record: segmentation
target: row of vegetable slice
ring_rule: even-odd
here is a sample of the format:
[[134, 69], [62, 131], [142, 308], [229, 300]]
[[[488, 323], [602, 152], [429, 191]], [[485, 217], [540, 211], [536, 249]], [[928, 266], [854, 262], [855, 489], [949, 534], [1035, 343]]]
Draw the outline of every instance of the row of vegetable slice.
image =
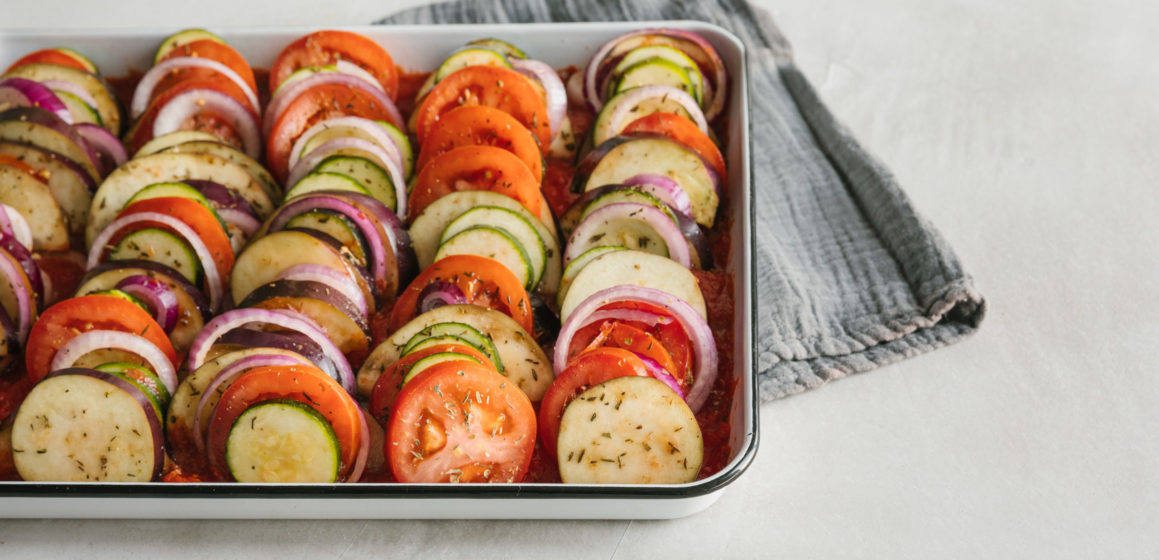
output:
[[[545, 245], [550, 245], [552, 241], [557, 249], [551, 252], [558, 259], [560, 254], [557, 252], [559, 243], [554, 233], [554, 225], [550, 223], [544, 223], [543, 217], [551, 218], [549, 212], [545, 216], [543, 211], [546, 209], [546, 203], [540, 195], [538, 204], [534, 203], [528, 204], [529, 201], [508, 196], [493, 186], [490, 188], [485, 187], [479, 190], [472, 190], [472, 191], [465, 191], [465, 192], [440, 192], [440, 181], [423, 180], [421, 171], [416, 181], [412, 183], [411, 192], [404, 196], [395, 196], [395, 207], [385, 206], [389, 210], [398, 210], [414, 217], [411, 230], [412, 236], [417, 232], [426, 234], [423, 236], [424, 240], [430, 239], [429, 231], [439, 230], [438, 225], [415, 229], [416, 227], [424, 223], [423, 217], [441, 216], [441, 220], [445, 221], [447, 216], [450, 214], [452, 223], [455, 219], [461, 216], [453, 214], [456, 208], [461, 208], [464, 206], [471, 207], [480, 206], [477, 199], [481, 197], [492, 203], [498, 200], [509, 201], [498, 204], [498, 206], [493, 206], [506, 212], [498, 212], [499, 215], [516, 214], [519, 218], [519, 222], [508, 222], [508, 223], [531, 223], [534, 224], [530, 229], [534, 230], [533, 233], [541, 240], [550, 239]], [[275, 236], [279, 234], [303, 234], [302, 231], [293, 231], [295, 228], [291, 225], [289, 226], [289, 231], [284, 230], [296, 218], [302, 215], [317, 211], [320, 208], [341, 214], [341, 212], [333, 210], [333, 208], [327, 208], [334, 205], [335, 200], [342, 202], [345, 199], [346, 204], [363, 209], [378, 206], [378, 204], [373, 204], [374, 202], [378, 203], [384, 202], [380, 198], [373, 196], [373, 193], [366, 193], [366, 192], [356, 192], [357, 189], [351, 189], [341, 194], [328, 192], [326, 188], [316, 190], [310, 189], [305, 191], [307, 193], [313, 192], [313, 195], [308, 194], [304, 197], [295, 197], [295, 204], [297, 204], [300, 211], [296, 213], [285, 208], [279, 210], [279, 215], [283, 217], [275, 218], [266, 222], [266, 225], [263, 226], [261, 232], [245, 232], [245, 230], [240, 232], [243, 235], [252, 235], [257, 233], [257, 237]], [[350, 305], [331, 306], [354, 311], [353, 316], [359, 316], [362, 308], [356, 295], [359, 292], [369, 292], [369, 294], [363, 293], [364, 299], [370, 302], [382, 297], [384, 293], [390, 293], [390, 283], [381, 277], [374, 277], [373, 283], [374, 283], [374, 288], [378, 288], [378, 290], [356, 290], [354, 287], [360, 283], [358, 281], [360, 277], [364, 285], [372, 283], [366, 281], [366, 277], [371, 275], [370, 270], [365, 270], [363, 273], [350, 273], [351, 266], [346, 266], [347, 276], [344, 277], [346, 280], [353, 280], [352, 282], [345, 282], [342, 278], [335, 277], [333, 268], [327, 269], [325, 267], [315, 268], [314, 269], [303, 269], [306, 263], [301, 264], [294, 273], [302, 278], [311, 277], [311, 278], [319, 278], [321, 275], [328, 279], [334, 281], [334, 284], [340, 287], [336, 291], [350, 297], [346, 297], [346, 302]], [[424, 129], [421, 124], [416, 124], [416, 131], [425, 130], [425, 133], [420, 133], [418, 137], [429, 140], [431, 146], [437, 146], [437, 147], [427, 150], [427, 144], [423, 143], [423, 152], [418, 156], [420, 161], [418, 169], [441, 169], [449, 166], [437, 165], [431, 166], [431, 162], [453, 151], [469, 149], [480, 151], [483, 147], [490, 147], [490, 146], [479, 146], [480, 143], [478, 138], [459, 138], [456, 133], [458, 127], [438, 127], [438, 126], [432, 127], [429, 123]], [[375, 268], [373, 263], [382, 263], [389, 259], [374, 260], [367, 257], [366, 253], [368, 252], [367, 249], [373, 250], [375, 247], [384, 247], [390, 245], [389, 242], [383, 240], [389, 239], [390, 235], [388, 234], [393, 231], [396, 240], [404, 237], [407, 234], [401, 227], [401, 222], [395, 218], [392, 224], [394, 227], [384, 227], [381, 224], [384, 221], [390, 222], [390, 218], [386, 218], [385, 220], [380, 217], [384, 214], [379, 210], [377, 213], [373, 211], [367, 213], [375, 215], [379, 225], [361, 228], [362, 232], [374, 230], [379, 233], [380, 243], [346, 243], [346, 244], [340, 242], [335, 243], [336, 239], [332, 235], [327, 240], [326, 233], [317, 229], [312, 230], [313, 233], [305, 235], [315, 240], [321, 239], [324, 242], [323, 244], [336, 249], [340, 256], [344, 248], [350, 255], [359, 252], [353, 249], [362, 249], [361, 262], [366, 263], [369, 269]], [[448, 103], [437, 95], [432, 98], [429, 95], [421, 102], [419, 109], [415, 114], [419, 116], [415, 121], [416, 123], [424, 123], [423, 118], [430, 119], [431, 114], [435, 116], [433, 122], [441, 120], [444, 116], [450, 116], [449, 122], [455, 122], [457, 119], [461, 121], [478, 121], [483, 120], [483, 121], [489, 121], [491, 119], [501, 119], [499, 115], [505, 115], [503, 112], [487, 112], [488, 107], [449, 108], [454, 110], [445, 110]], [[627, 178], [629, 183], [635, 181], [639, 185], [647, 185], [646, 187], [636, 189], [633, 192], [651, 195], [655, 199], [665, 202], [665, 199], [676, 204], [664, 204], [669, 210], [669, 217], [673, 215], [685, 216], [686, 212], [679, 210], [681, 193], [687, 194], [688, 189], [678, 180], [669, 179], [667, 182], [661, 178], [655, 176], [649, 176], [649, 174], [637, 174]], [[368, 129], [366, 125], [369, 123], [354, 121], [352, 119], [365, 119], [366, 121], [376, 121], [372, 118], [346, 114], [335, 116], [331, 120], [337, 120], [337, 122], [331, 123], [334, 126], [326, 126], [326, 127], [318, 127], [313, 132], [323, 132], [332, 128], [338, 129], [328, 136], [313, 144], [316, 149], [317, 146], [324, 146], [327, 142], [334, 142], [335, 140], [343, 140], [343, 139], [349, 139], [351, 137], [364, 141], [375, 141], [378, 140], [377, 145], [387, 145], [385, 142], [381, 142], [381, 136], [374, 133], [378, 131], [372, 128]], [[528, 272], [522, 276], [517, 276], [518, 282], [524, 289], [537, 290], [540, 292], [540, 295], [552, 295], [556, 293], [560, 293], [559, 305], [567, 305], [563, 297], [565, 291], [558, 289], [558, 284], [553, 284], [554, 280], [550, 279], [552, 267], [546, 263], [547, 258], [544, 258], [544, 263], [539, 270], [534, 273]], [[528, 144], [536, 147], [540, 146], [550, 146], [550, 140], [561, 138], [569, 125], [564, 120], [557, 126], [555, 122], [556, 119], [543, 119], [543, 120], [537, 120], [539, 117], [533, 111], [530, 117], [525, 116], [528, 124], [534, 126], [541, 124], [543, 120], [547, 121], [547, 126], [537, 126], [536, 130], [546, 129], [548, 142], [546, 145], [540, 137], [533, 138], [534, 144]], [[414, 310], [419, 311], [423, 305], [432, 306], [431, 301], [454, 304], [459, 301], [453, 293], [449, 295], [445, 291], [430, 291], [430, 286], [436, 286], [435, 282], [421, 285], [417, 291], [419, 292], [416, 296], [424, 296], [422, 298], [415, 297], [416, 306]], [[681, 321], [681, 325], [687, 331], [691, 331], [694, 337], [704, 334], [698, 330], [699, 322], [692, 326], [687, 326], [683, 321], [689, 321], [690, 315], [686, 313], [687, 310], [683, 309], [682, 307], [674, 311], [670, 308], [676, 304], [672, 303], [672, 298], [665, 295], [659, 297], [666, 300], [669, 305], [660, 312], [654, 312], [654, 316], [676, 316], [676, 318]], [[693, 254], [699, 261], [706, 261], [707, 254], [702, 248], [697, 248], [697, 237], [695, 233], [701, 233], [701, 241], [704, 233], [700, 232], [694, 225], [692, 228], [687, 227], [687, 222], [684, 223], [684, 228], [688, 233], [685, 237], [691, 242], [692, 249], [688, 251], [688, 263], [681, 261], [677, 263], [682, 265], [693, 265]], [[408, 251], [402, 248], [405, 244], [396, 243], [391, 248], [394, 253], [395, 267], [387, 267], [396, 275], [396, 278], [398, 278], [398, 280], [396, 280], [396, 283], [394, 284], [394, 289], [402, 285], [402, 279], [406, 278], [407, 272], [399, 272], [406, 267], [399, 265], [400, 261], [406, 261], [405, 257], [402, 260], [398, 256], [401, 253], [405, 255]], [[339, 463], [341, 466], [336, 472], [345, 474], [345, 478], [356, 480], [357, 476], [351, 477], [355, 469], [355, 463], [359, 462], [359, 459], [351, 457], [361, 457], [362, 466], [365, 465], [365, 451], [359, 451], [354, 456], [344, 457], [342, 462]], [[342, 73], [337, 64], [330, 65], [326, 67], [320, 67], [316, 69], [306, 70], [304, 77], [302, 71], [298, 72], [302, 81], [316, 78], [319, 74], [340, 74], [347, 77], [356, 73]], [[371, 159], [379, 168], [390, 167], [388, 164], [383, 165], [389, 159], [390, 163], [405, 169], [406, 158], [398, 157], [395, 154], [388, 154], [387, 157], [381, 157], [380, 154], [373, 154], [379, 157], [365, 159]], [[527, 171], [535, 175], [535, 164], [538, 161], [542, 165], [542, 160], [539, 160], [538, 158], [519, 157], [518, 149], [500, 150], [508, 154], [515, 154], [517, 159], [519, 159], [519, 162]], [[537, 84], [545, 93], [539, 97], [547, 101], [551, 101], [550, 91], [562, 89], [562, 84], [552, 84], [551, 80], [531, 81], [534, 84]], [[306, 131], [306, 134], [300, 134], [298, 139], [295, 140], [295, 149], [288, 152], [291, 158], [296, 154], [305, 154], [310, 145], [308, 142], [303, 142], [301, 138], [304, 136], [308, 138], [311, 134], [308, 130]], [[701, 373], [699, 370], [708, 366], [710, 361], [707, 358], [708, 355], [715, 356], [715, 349], [707, 349], [707, 348], [697, 348], [698, 355], [701, 359], [697, 367], [697, 374]], [[224, 452], [209, 457], [211, 465], [221, 477], [224, 474], [224, 471], [228, 471], [228, 466], [223, 467], [222, 458], [224, 457]], [[431, 243], [415, 243], [415, 251], [419, 255], [419, 261], [430, 258]], [[411, 206], [409, 212], [405, 210], [407, 198], [413, 198], [415, 192], [421, 192], [421, 193], [427, 193], [428, 200], [422, 201], [420, 204]], [[439, 255], [439, 245], [453, 237], [459, 232], [452, 231], [447, 239], [442, 238], [447, 231], [445, 227], [439, 232], [438, 241], [435, 243], [435, 257], [447, 257], [448, 255]], [[235, 288], [239, 285], [248, 285], [244, 282], [235, 282], [229, 285], [233, 288], [233, 301], [242, 302], [250, 294], [238, 295], [246, 290]], [[271, 414], [280, 414], [284, 416], [287, 410], [297, 410], [294, 405], [287, 405], [287, 406], [270, 407], [270, 409], [264, 412], [262, 418]], [[442, 313], [448, 313], [449, 311], [467, 312], [468, 314], [487, 314], [487, 313], [476, 309], [465, 309], [454, 305], [445, 306], [447, 309], [444, 309]], [[350, 153], [341, 153], [342, 150], [355, 150], [359, 148], [351, 148], [351, 143], [337, 142], [337, 148], [334, 148], [338, 156], [350, 156]], [[197, 423], [202, 417], [205, 412], [204, 403], [199, 403], [199, 407], [196, 407], [198, 413], [193, 419], [193, 425], [200, 428]], [[716, 172], [715, 179], [718, 182], [723, 175], [723, 169], [721, 167], [718, 173], [716, 169], [710, 169], [705, 174], [710, 180], [714, 179], [713, 173]], [[596, 162], [588, 167], [592, 167], [592, 171], [598, 170], [599, 162], [603, 158], [590, 155], [586, 158], [585, 162]], [[275, 313], [288, 318], [282, 322], [292, 321], [292, 319], [300, 319], [301, 316], [284, 310]], [[470, 68], [476, 68], [468, 65], [451, 72], [442, 77], [447, 78], [458, 74], [460, 70], [468, 69], [466, 73], [472, 73], [472, 72], [479, 72], [478, 69], [470, 70]], [[667, 375], [668, 384], [677, 389], [677, 395], [683, 392], [679, 386], [679, 381], [676, 381], [675, 376]], [[505, 480], [516, 480], [522, 475], [519, 470], [508, 472], [502, 476], [506, 476]], [[303, 348], [301, 339], [290, 342], [283, 341], [280, 343], [297, 349]], [[560, 346], [556, 347], [556, 363], [557, 369], [563, 369], [560, 364], [566, 363], [566, 359], [564, 360], [560, 359]], [[674, 242], [678, 238], [668, 235], [665, 243], [677, 249], [682, 245]], [[405, 332], [408, 329], [400, 328], [405, 325], [396, 325], [401, 321], [392, 316], [392, 331], [395, 328], [399, 330], [400, 332]], [[252, 298], [252, 303], [258, 304], [271, 299], [279, 299], [281, 296], [271, 296], [263, 299], [262, 297]], [[687, 290], [687, 293], [680, 293], [691, 300], [695, 300], [693, 292], [695, 290], [695, 280], [693, 279], [691, 290]], [[580, 218], [577, 228], [578, 229], [578, 225], [583, 225], [583, 220], [591, 214], [598, 214], [595, 208], [579, 216]], [[281, 122], [292, 122], [292, 119], [282, 116], [273, 120], [276, 129]], [[534, 322], [532, 328], [526, 329], [518, 321], [515, 321], [517, 327], [525, 333], [534, 332]], [[267, 150], [271, 153], [275, 150], [269, 149], [275, 146], [274, 138], [276, 135], [270, 135], [270, 142], [267, 144]], [[431, 184], [437, 185], [434, 189], [426, 189], [421, 191], [416, 191], [416, 186], [422, 186], [422, 185], [431, 185]], [[570, 262], [580, 255], [577, 254], [569, 254], [562, 257]], [[567, 276], [557, 266], [555, 269], [555, 274], [557, 278]], [[289, 160], [286, 161], [286, 171], [283, 171], [283, 173], [289, 173], [294, 166], [294, 164], [291, 164]], [[486, 317], [478, 321], [489, 322], [492, 324], [497, 321], [494, 317]], [[409, 304], [405, 306], [395, 306], [395, 312], [392, 315], [399, 315], [398, 309], [404, 309], [405, 310], [409, 308]], [[640, 289], [631, 290], [633, 298], [638, 298], [642, 292]], [[202, 434], [197, 434], [194, 441], [202, 441], [202, 440], [210, 439]], [[176, 133], [174, 136], [189, 140], [188, 133]], [[314, 327], [319, 327], [319, 321], [317, 319], [305, 319], [312, 324]], [[453, 89], [456, 80], [451, 80], [448, 84], [452, 84], [451, 86], [444, 84], [444, 89]], [[368, 437], [361, 438], [359, 447], [364, 449]], [[189, 362], [189, 371], [197, 373], [197, 368], [193, 366], [193, 360]], [[443, 204], [442, 212], [431, 212], [431, 211], [425, 211], [433, 207], [435, 210], [441, 209], [436, 205]], [[209, 329], [206, 329], [201, 332], [204, 336], [207, 332], [211, 333], [218, 332], [219, 335], [221, 333], [209, 327]], [[326, 335], [332, 334], [336, 329], [330, 329], [325, 328], [318, 329], [324, 331]], [[196, 348], [196, 353], [191, 352], [191, 358], [195, 355], [207, 355], [200, 352], [201, 347]], [[396, 188], [396, 194], [400, 185], [398, 181], [392, 181], [391, 186]], [[260, 333], [258, 336], [270, 339], [271, 333]], [[367, 151], [373, 153], [371, 150], [363, 150], [363, 154], [355, 152], [356, 157], [364, 156]], [[350, 258], [342, 259], [339, 260], [346, 263], [353, 261], [358, 262], [357, 259], [350, 259]], [[495, 338], [492, 332], [487, 332], [483, 338]], [[247, 249], [247, 252], [251, 250], [253, 246], [258, 246], [261, 240], [255, 240], [255, 242], [252, 244], [251, 249]], [[425, 221], [436, 224], [442, 224], [440, 221], [431, 219]], [[454, 477], [457, 480], [464, 480], [461, 472]], [[265, 367], [292, 367], [288, 365], [270, 365]], [[232, 162], [238, 160], [236, 156], [230, 158], [221, 158], [222, 159], [227, 159]], [[238, 259], [239, 264], [245, 259], [245, 252]], [[564, 328], [566, 334], [569, 326], [565, 318]], [[220, 212], [221, 206], [210, 204], [211, 207], [218, 206], [217, 208], [212, 208]], [[535, 181], [535, 190], [538, 191], [538, 184], [541, 178]], [[631, 315], [637, 317], [642, 313], [638, 310]], [[488, 67], [483, 67], [485, 72], [492, 72], [493, 70]], [[292, 98], [290, 102], [284, 102], [286, 106], [293, 106]], [[445, 161], [457, 161], [463, 158], [451, 158]], [[379, 347], [379, 351], [391, 344], [384, 344]], [[587, 308], [580, 309], [581, 314], [588, 312]], [[654, 376], [665, 379], [665, 376], [661, 373]], [[238, 410], [238, 414], [244, 414], [247, 409]], [[657, 320], [666, 325], [672, 321], [664, 322], [664, 319]], [[491, 370], [489, 365], [488, 371], [497, 373], [497, 368]], [[237, 276], [242, 278], [248, 277], [248, 273]], [[343, 136], [340, 132], [353, 132], [347, 135]], [[189, 142], [176, 143], [175, 146], [180, 146]], [[298, 163], [307, 158], [299, 156]], [[664, 208], [658, 206], [651, 206], [662, 211]], [[580, 322], [573, 322], [573, 325], [588, 326], [580, 324]], [[201, 156], [207, 155], [201, 152], [193, 152]], [[276, 92], [280, 89], [277, 86], [271, 88]], [[605, 195], [609, 188], [599, 192]], [[612, 206], [614, 204], [625, 204], [625, 203], [612, 203], [612, 204], [606, 204], [606, 206]], [[246, 269], [248, 271], [261, 267], [251, 267]], [[703, 298], [700, 298], [700, 306], [703, 308]], [[222, 319], [230, 314], [228, 313], [217, 318]], [[305, 367], [306, 364], [299, 364], [295, 367]], [[532, 71], [527, 72], [529, 75], [537, 75]], [[482, 470], [474, 474], [482, 476]], [[278, 99], [278, 93], [273, 96], [276, 101]], [[283, 124], [283, 129], [292, 126]], [[439, 196], [430, 196], [431, 191]], [[708, 334], [708, 340], [711, 342], [711, 333]], [[361, 382], [362, 372], [359, 373], [359, 381]], [[275, 78], [275, 73], [271, 73], [271, 79]], [[650, 140], [659, 140], [659, 138], [646, 138]], [[285, 277], [273, 281], [287, 280]], [[437, 72], [431, 76], [436, 77], [440, 74]], [[569, 346], [568, 344], [563, 345], [563, 348], [567, 349]], [[440, 140], [440, 131], [450, 131], [448, 132], [443, 132]], [[367, 304], [367, 311], [373, 308]], [[186, 380], [198, 377], [196, 374]], [[390, 446], [387, 445], [387, 453], [390, 452]], [[436, 91], [436, 86], [431, 88], [431, 91]], [[269, 112], [267, 112], [267, 122], [269, 122]], [[663, 125], [671, 128], [671, 123]], [[703, 322], [703, 312], [701, 312], [701, 322]], [[496, 477], [495, 480], [501, 480], [505, 478]], [[296, 281], [297, 278], [290, 278], [290, 281]], [[604, 155], [607, 155], [607, 153], [610, 153], [612, 150], [604, 152]], [[397, 173], [388, 173], [397, 177]], [[526, 316], [532, 316], [529, 310]], [[316, 361], [325, 361], [319, 357]], [[310, 169], [310, 172], [317, 173], [317, 171]], [[293, 208], [293, 203], [286, 208]], [[292, 190], [296, 183], [290, 185]], [[389, 211], [386, 214], [389, 214], [392, 217], [394, 216]], [[237, 266], [234, 267], [234, 272], [238, 270]], [[534, 201], [534, 197], [526, 197]], [[630, 141], [638, 140], [631, 137]], [[395, 143], [396, 150], [398, 148], [398, 143]], [[461, 151], [457, 155], [461, 156], [463, 154]], [[333, 154], [327, 154], [327, 157], [331, 157]], [[518, 169], [516, 166], [511, 166], [513, 169]], [[92, 206], [97, 209], [97, 203]], [[291, 299], [301, 299], [299, 296]], [[309, 425], [324, 425], [326, 423]], [[527, 452], [527, 456], [530, 457], [530, 451]], [[252, 285], [256, 285], [256, 282], [249, 283]], [[345, 60], [339, 60], [338, 62], [346, 62]], [[426, 138], [427, 134], [430, 134], [430, 138]], [[670, 210], [677, 210], [677, 214]], [[239, 245], [244, 245], [245, 241], [243, 241]], [[215, 444], [215, 448], [222, 446]], [[256, 406], [258, 403], [249, 403]], [[430, 109], [430, 107], [437, 107], [436, 109]], [[461, 214], [467, 214], [469, 212], [462, 212]], [[699, 378], [708, 379], [707, 376]], [[396, 124], [399, 120], [392, 121]], [[586, 287], [586, 282], [581, 283]], [[425, 330], [429, 325], [420, 330]], [[188, 134], [182, 138], [182, 134]], [[165, 149], [171, 149], [173, 145]], [[685, 151], [691, 151], [684, 147]], [[251, 177], [257, 174], [251, 173]], [[518, 318], [518, 314], [512, 314]], [[360, 472], [361, 466], [357, 466]], [[523, 472], [526, 471], [526, 467], [523, 468]], [[334, 352], [329, 353], [332, 357]], [[581, 166], [581, 172], [583, 171], [583, 166]], [[715, 208], [713, 208], [713, 214], [715, 213]], [[308, 299], [319, 299], [308, 297]], [[507, 331], [507, 332], [518, 332], [518, 331]], [[470, 83], [471, 79], [465, 82]], [[405, 174], [410, 172], [402, 171]], [[292, 270], [294, 267], [287, 267]], [[413, 283], [411, 287], [414, 288], [415, 286]], [[272, 360], [277, 363], [279, 360]], [[198, 364], [198, 367], [205, 364]], [[501, 389], [494, 389], [501, 392]], [[275, 168], [275, 173], [279, 168]], [[254, 217], [264, 217], [259, 215]], [[240, 236], [235, 236], [235, 240]], [[357, 240], [357, 236], [352, 236]], [[369, 336], [365, 337], [369, 341]], [[161, 140], [164, 136], [157, 139]], [[527, 156], [526, 151], [523, 155]], [[508, 58], [508, 61], [512, 60], [511, 58]], [[382, 90], [382, 92], [385, 92], [385, 88]], [[719, 151], [716, 155], [719, 157]], [[320, 159], [314, 161], [323, 161]], [[386, 288], [386, 291], [383, 291], [383, 288]], [[406, 292], [404, 291], [404, 300]], [[347, 316], [350, 316], [351, 314], [347, 313]], [[330, 326], [329, 323], [324, 326]], [[341, 381], [341, 375], [338, 375]], [[172, 438], [172, 429], [170, 429]], [[534, 441], [534, 435], [531, 440]], [[450, 477], [447, 477], [447, 480], [451, 479]], [[270, 227], [274, 230], [271, 232]], [[323, 356], [326, 352], [321, 353]], [[316, 362], [312, 367], [317, 365]], [[428, 109], [424, 111], [424, 107]], [[529, 166], [526, 162], [530, 162]], [[289, 245], [293, 247], [297, 245]], [[566, 358], [566, 350], [564, 356]], [[284, 90], [281, 91], [290, 91], [290, 90]], [[701, 158], [702, 161], [706, 158]], [[263, 261], [263, 264], [268, 264]], [[274, 291], [280, 294], [277, 290]], [[426, 294], [421, 293], [426, 291]], [[226, 332], [233, 329], [228, 329]], [[535, 428], [532, 428], [533, 433]], [[630, 125], [635, 123], [628, 123]], [[347, 189], [340, 189], [340, 190], [347, 190]], [[367, 196], [368, 194], [371, 194], [371, 196]], [[629, 196], [636, 196], [636, 195], [629, 195]], [[446, 225], [450, 225], [450, 223], [447, 223]], [[241, 228], [234, 228], [240, 230]], [[367, 294], [369, 298], [365, 297]], [[349, 381], [346, 381], [345, 383], [349, 383]], [[363, 422], [363, 425], [365, 426], [365, 422]], [[642, 99], [648, 99], [648, 98], [642, 98]], [[434, 99], [434, 101], [431, 101], [431, 99]], [[469, 195], [469, 196], [463, 196], [463, 195]], [[563, 280], [563, 278], [560, 278], [560, 280]], [[196, 345], [196, 342], [194, 342], [194, 345]], [[494, 366], [494, 364], [491, 364], [491, 366]], [[713, 371], [713, 374], [715, 374], [715, 371]]]

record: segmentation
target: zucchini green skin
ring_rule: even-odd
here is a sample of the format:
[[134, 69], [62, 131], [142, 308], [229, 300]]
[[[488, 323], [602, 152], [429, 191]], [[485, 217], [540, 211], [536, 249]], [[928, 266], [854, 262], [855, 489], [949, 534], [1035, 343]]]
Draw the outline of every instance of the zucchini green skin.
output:
[[288, 399], [271, 399], [251, 406], [238, 416], [231, 427], [226, 445], [226, 462], [234, 479], [240, 482], [275, 483], [332, 483], [337, 481], [341, 462], [339, 441], [331, 425], [319, 412], [300, 402]]

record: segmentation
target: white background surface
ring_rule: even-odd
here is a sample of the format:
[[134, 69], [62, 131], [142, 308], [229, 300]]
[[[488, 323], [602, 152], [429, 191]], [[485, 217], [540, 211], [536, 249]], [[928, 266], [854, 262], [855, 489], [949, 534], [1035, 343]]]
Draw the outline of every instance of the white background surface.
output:
[[[872, 151], [889, 163], [919, 209], [942, 230], [975, 274], [992, 310], [977, 336], [961, 344], [761, 407], [761, 451], [749, 471], [703, 514], [672, 522], [185, 522], [9, 521], [0, 522], [0, 558], [67, 557], [94, 551], [97, 558], [173, 555], [183, 558], [424, 556], [630, 558], [663, 556], [831, 558], [855, 557], [1138, 558], [1159, 556], [1159, 294], [1159, 90], [1157, 2], [1052, 0], [762, 0], [794, 45], [798, 62], [837, 114]], [[282, 0], [267, 7], [237, 0], [77, 2], [3, 0], [0, 26], [37, 28], [363, 24], [410, 3]]]

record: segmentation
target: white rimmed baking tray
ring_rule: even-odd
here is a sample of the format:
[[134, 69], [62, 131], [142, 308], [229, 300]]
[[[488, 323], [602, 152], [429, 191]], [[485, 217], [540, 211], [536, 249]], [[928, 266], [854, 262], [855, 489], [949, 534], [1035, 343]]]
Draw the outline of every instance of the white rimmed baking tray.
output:
[[[730, 72], [726, 161], [729, 171], [727, 202], [732, 221], [732, 257], [728, 269], [734, 276], [735, 304], [733, 362], [737, 381], [731, 408], [730, 462], [721, 471], [706, 479], [683, 485], [565, 485], [561, 484], [463, 485], [400, 484], [300, 485], [116, 483], [58, 484], [0, 481], [0, 517], [121, 518], [513, 518], [634, 519], [682, 517], [708, 508], [750, 464], [757, 450], [757, 405], [752, 350], [756, 290], [751, 273], [752, 233], [747, 87], [744, 46], [735, 36], [722, 28], [697, 21], [661, 22], [346, 27], [382, 43], [398, 65], [409, 70], [433, 70], [448, 52], [475, 38], [500, 37], [522, 47], [531, 56], [558, 68], [573, 64], [582, 68], [597, 47], [620, 33], [647, 27], [676, 27], [698, 32], [715, 46]], [[156, 45], [177, 29], [0, 32], [0, 67], [6, 67], [19, 57], [40, 48], [68, 46], [88, 55], [109, 77], [149, 68]], [[221, 29], [219, 34], [246, 57], [255, 68], [268, 68], [280, 50], [293, 40], [316, 29], [302, 27]]]

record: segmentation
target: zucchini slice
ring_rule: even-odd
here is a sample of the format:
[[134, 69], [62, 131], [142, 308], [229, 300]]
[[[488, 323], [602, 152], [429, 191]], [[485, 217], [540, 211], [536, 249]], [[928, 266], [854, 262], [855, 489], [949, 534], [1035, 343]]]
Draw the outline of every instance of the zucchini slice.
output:
[[337, 480], [340, 464], [340, 446], [333, 428], [321, 414], [305, 404], [290, 399], [273, 399], [251, 406], [236, 419], [230, 430], [226, 445], [226, 462], [234, 479], [239, 482], [262, 483], [331, 483]]
[[155, 65], [161, 62], [162, 59], [174, 49], [192, 42], [200, 40], [210, 40], [219, 43], [226, 44], [224, 40], [216, 34], [204, 29], [186, 29], [173, 34], [163, 40], [155, 53], [153, 63]]
[[417, 333], [408, 340], [400, 352], [401, 357], [417, 351], [434, 344], [450, 342], [463, 342], [475, 348], [487, 356], [495, 366], [498, 372], [503, 373], [504, 367], [497, 350], [491, 338], [468, 324], [448, 322], [446, 323], [438, 323], [425, 328]]
[[131, 232], [120, 240], [106, 258], [107, 261], [130, 260], [146, 260], [167, 266], [175, 270], [191, 283], [199, 285], [204, 275], [203, 267], [195, 252], [185, 240], [172, 232], [158, 228], [145, 228]]
[[569, 289], [577, 274], [588, 264], [593, 260], [609, 252], [623, 250], [628, 250], [628, 247], [604, 245], [595, 247], [589, 249], [570, 261], [564, 269], [557, 297], [557, 305], [562, 307], [562, 303]]
[[505, 229], [482, 225], [474, 225], [443, 239], [435, 256], [436, 261], [452, 255], [477, 255], [494, 260], [504, 265], [517, 277], [524, 288], [530, 291], [534, 286], [534, 270], [528, 252], [519, 240]]
[[424, 268], [433, 263], [443, 233], [453, 220], [476, 207], [497, 207], [516, 213], [534, 227], [544, 245], [545, 261], [543, 276], [539, 283], [539, 292], [554, 294], [558, 289], [562, 269], [560, 264], [562, 253], [554, 224], [545, 224], [515, 200], [502, 194], [486, 191], [459, 191], [445, 195], [426, 207], [410, 225], [409, 233], [419, 266]]
[[402, 382], [404, 385], [423, 371], [436, 364], [451, 361], [465, 360], [476, 363], [482, 363], [476, 358], [469, 355], [453, 352], [440, 352], [417, 360], [407, 372]]
[[526, 216], [507, 208], [492, 206], [479, 206], [467, 211], [451, 222], [443, 232], [440, 245], [463, 231], [476, 226], [491, 226], [502, 230], [517, 240], [524, 250], [531, 268], [531, 276], [525, 286], [529, 291], [537, 288], [544, 276], [547, 263], [545, 242]]
[[414, 335], [426, 328], [441, 323], [462, 323], [470, 326], [490, 339], [495, 347], [496, 354], [503, 365], [502, 374], [514, 382], [534, 403], [540, 400], [555, 377], [550, 361], [532, 335], [523, 330], [516, 322], [504, 313], [473, 305], [447, 305], [436, 308], [413, 319], [394, 333], [374, 350], [359, 370], [357, 377], [358, 395], [369, 396], [376, 381], [383, 371], [400, 358], [401, 352]]
[[489, 46], [476, 45], [462, 48], [456, 51], [446, 58], [435, 72], [435, 82], [440, 81], [457, 71], [467, 67], [476, 66], [491, 66], [511, 69], [511, 65], [507, 57], [501, 52]]
[[333, 155], [324, 159], [314, 168], [313, 172], [327, 172], [340, 174], [349, 178], [356, 182], [372, 197], [382, 202], [389, 208], [393, 209], [397, 208], [396, 191], [388, 173], [380, 166], [371, 159], [355, 155]]
[[369, 190], [353, 178], [343, 174], [330, 172], [313, 171], [294, 184], [286, 193], [286, 201], [304, 194], [320, 191], [339, 191], [360, 193], [369, 196], [374, 196]]
[[695, 86], [693, 77], [683, 68], [671, 61], [663, 58], [656, 57], [635, 63], [624, 70], [615, 86], [615, 93], [623, 92], [637, 87], [648, 85], [663, 85], [681, 89], [690, 95], [699, 104], [698, 90]]
[[567, 406], [561, 419], [557, 444], [557, 457], [561, 478], [564, 483], [609, 484], [683, 484], [695, 480], [703, 463], [704, 452], [702, 435], [695, 416], [680, 396], [662, 382], [650, 377], [627, 376], [613, 379], [595, 386], [582, 393]]

